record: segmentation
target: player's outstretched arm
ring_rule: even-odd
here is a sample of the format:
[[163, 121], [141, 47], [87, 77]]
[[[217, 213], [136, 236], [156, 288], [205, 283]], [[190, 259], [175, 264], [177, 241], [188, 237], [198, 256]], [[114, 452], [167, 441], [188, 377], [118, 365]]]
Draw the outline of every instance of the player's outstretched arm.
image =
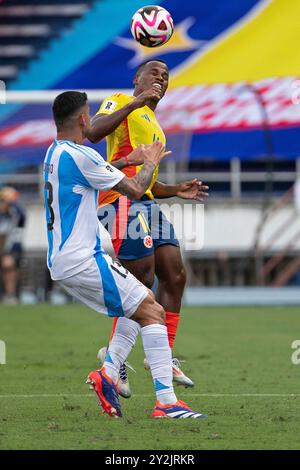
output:
[[165, 184], [157, 181], [154, 185], [152, 189], [153, 196], [156, 198], [168, 198], [177, 196], [183, 199], [193, 199], [203, 203], [204, 198], [208, 197], [208, 192], [209, 187], [204, 184], [196, 179], [193, 180], [172, 185]]
[[113, 132], [131, 112], [138, 108], [142, 107], [150, 100], [156, 99], [159, 100], [160, 98], [160, 90], [154, 85], [150, 89], [143, 92], [136, 97], [130, 102], [125, 105], [120, 109], [110, 114], [96, 114], [92, 119], [90, 128], [86, 134], [86, 136], [92, 143], [96, 143], [100, 141], [107, 136]]
[[170, 153], [164, 151], [164, 146], [161, 142], [157, 141], [150, 145], [141, 145], [141, 150], [143, 153], [144, 159], [144, 163], [142, 168], [137, 175], [131, 178], [125, 176], [113, 189], [127, 196], [131, 199], [137, 200], [141, 198], [144, 194], [150, 185], [155, 168], [159, 164], [163, 157]]

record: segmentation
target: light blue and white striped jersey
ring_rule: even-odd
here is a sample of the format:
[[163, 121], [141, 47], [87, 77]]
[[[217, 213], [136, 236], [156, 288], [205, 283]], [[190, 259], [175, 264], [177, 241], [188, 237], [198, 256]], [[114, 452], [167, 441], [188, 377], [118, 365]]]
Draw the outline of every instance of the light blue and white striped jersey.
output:
[[99, 224], [97, 216], [97, 191], [111, 189], [123, 179], [125, 175], [105, 161], [98, 152], [87, 146], [79, 145], [67, 140], [55, 140], [47, 151], [44, 163], [44, 197], [46, 213], [48, 241], [48, 266], [52, 279], [57, 280], [72, 276], [84, 270], [89, 264], [95, 253], [101, 252]]

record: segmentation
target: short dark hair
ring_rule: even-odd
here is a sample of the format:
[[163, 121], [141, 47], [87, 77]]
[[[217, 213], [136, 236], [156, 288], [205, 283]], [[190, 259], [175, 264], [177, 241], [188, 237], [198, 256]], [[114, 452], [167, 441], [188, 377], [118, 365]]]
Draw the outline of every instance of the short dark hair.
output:
[[140, 75], [147, 64], [151, 62], [159, 62], [163, 64], [168, 68], [168, 66], [166, 62], [164, 60], [160, 59], [152, 58], [153, 59], [148, 59], [148, 60], [144, 62], [139, 65], [136, 71], [135, 76]]
[[54, 100], [52, 108], [54, 120], [57, 127], [61, 127], [66, 124], [68, 120], [76, 111], [87, 103], [88, 98], [86, 92], [71, 91], [67, 91], [58, 95]]

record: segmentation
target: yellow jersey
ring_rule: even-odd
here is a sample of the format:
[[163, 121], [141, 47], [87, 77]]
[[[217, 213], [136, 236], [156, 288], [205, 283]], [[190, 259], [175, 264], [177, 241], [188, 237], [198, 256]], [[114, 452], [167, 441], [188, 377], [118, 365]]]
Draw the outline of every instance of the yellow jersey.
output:
[[[141, 144], [150, 144], [156, 140], [166, 143], [166, 138], [155, 116], [155, 113], [146, 105], [137, 109], [130, 113], [114, 131], [106, 137], [107, 153], [107, 161], [112, 162], [126, 156]], [[134, 97], [120, 93], [116, 93], [103, 101], [97, 114], [110, 114], [116, 111], [134, 99]], [[107, 191], [100, 191], [98, 201], [101, 206], [112, 203], [120, 196], [120, 193], [112, 190]], [[127, 177], [132, 177], [138, 173], [142, 169], [142, 165], [138, 166], [132, 166], [126, 167], [121, 170]], [[150, 199], [154, 198], [151, 190], [157, 178], [158, 172], [158, 166], [154, 172], [150, 186], [145, 193]]]

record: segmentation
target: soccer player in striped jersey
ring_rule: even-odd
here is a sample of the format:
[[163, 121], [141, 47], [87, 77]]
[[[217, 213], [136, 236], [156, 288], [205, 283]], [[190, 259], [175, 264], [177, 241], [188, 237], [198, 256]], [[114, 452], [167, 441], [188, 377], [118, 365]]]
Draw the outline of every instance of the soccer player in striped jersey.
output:
[[[158, 166], [149, 186], [138, 203], [115, 191], [100, 191], [99, 196], [99, 219], [110, 232], [115, 252], [124, 266], [149, 288], [153, 285], [155, 273], [158, 279], [158, 288], [156, 298], [166, 311], [166, 322], [170, 347], [172, 348], [176, 336], [180, 313], [183, 292], [186, 280], [186, 276], [179, 245], [173, 227], [160, 210], [154, 198], [169, 198], [175, 196], [185, 199], [194, 199], [201, 202], [207, 194], [208, 187], [196, 180], [172, 185], [163, 184], [157, 180]], [[92, 129], [88, 137], [94, 143], [107, 136], [107, 157], [109, 162], [128, 176], [137, 175], [143, 166], [142, 161], [134, 160], [127, 155], [141, 144], [149, 144], [156, 140], [166, 143], [165, 136], [155, 116], [155, 110], [158, 103], [163, 97], [168, 87], [169, 74], [166, 62], [151, 59], [138, 68], [134, 78], [134, 96], [117, 93], [104, 100], [98, 112], [92, 121]], [[193, 381], [184, 374], [177, 359], [173, 357], [173, 378], [176, 383], [186, 386], [194, 386]], [[125, 367], [121, 367], [120, 389], [124, 397], [129, 397], [131, 393]], [[137, 239], [129, 236], [129, 226], [136, 221], [139, 225], [142, 236]], [[116, 211], [110, 211], [115, 220], [111, 221], [107, 216], [109, 206], [113, 206]], [[99, 351], [100, 358], [105, 356], [105, 347]], [[115, 318], [112, 331], [112, 337], [117, 322]]]
[[122, 413], [118, 394], [117, 384], [120, 366], [124, 363], [140, 332], [145, 353], [151, 369], [156, 393], [156, 402], [152, 417], [180, 418], [203, 418], [207, 416], [191, 410], [184, 402], [177, 400], [172, 383], [172, 361], [165, 323], [163, 308], [156, 302], [152, 293], [127, 270], [102, 250], [96, 207], [97, 195], [99, 190], [113, 189], [135, 200], [141, 197], [149, 185], [157, 166], [165, 154], [163, 143], [156, 142], [149, 146], [143, 146], [136, 151], [142, 154], [144, 161], [143, 169], [131, 179], [108, 163], [94, 150], [82, 144], [90, 128], [90, 117], [86, 94], [72, 91], [63, 93], [56, 97], [53, 106], [54, 119], [57, 129], [57, 138], [48, 149], [44, 162], [44, 194], [46, 214], [48, 245], [47, 263], [52, 278], [71, 295], [91, 308], [105, 315], [119, 318], [115, 333], [109, 346], [102, 369], [90, 372], [87, 382], [94, 390], [105, 413], [113, 417], [121, 417]]

